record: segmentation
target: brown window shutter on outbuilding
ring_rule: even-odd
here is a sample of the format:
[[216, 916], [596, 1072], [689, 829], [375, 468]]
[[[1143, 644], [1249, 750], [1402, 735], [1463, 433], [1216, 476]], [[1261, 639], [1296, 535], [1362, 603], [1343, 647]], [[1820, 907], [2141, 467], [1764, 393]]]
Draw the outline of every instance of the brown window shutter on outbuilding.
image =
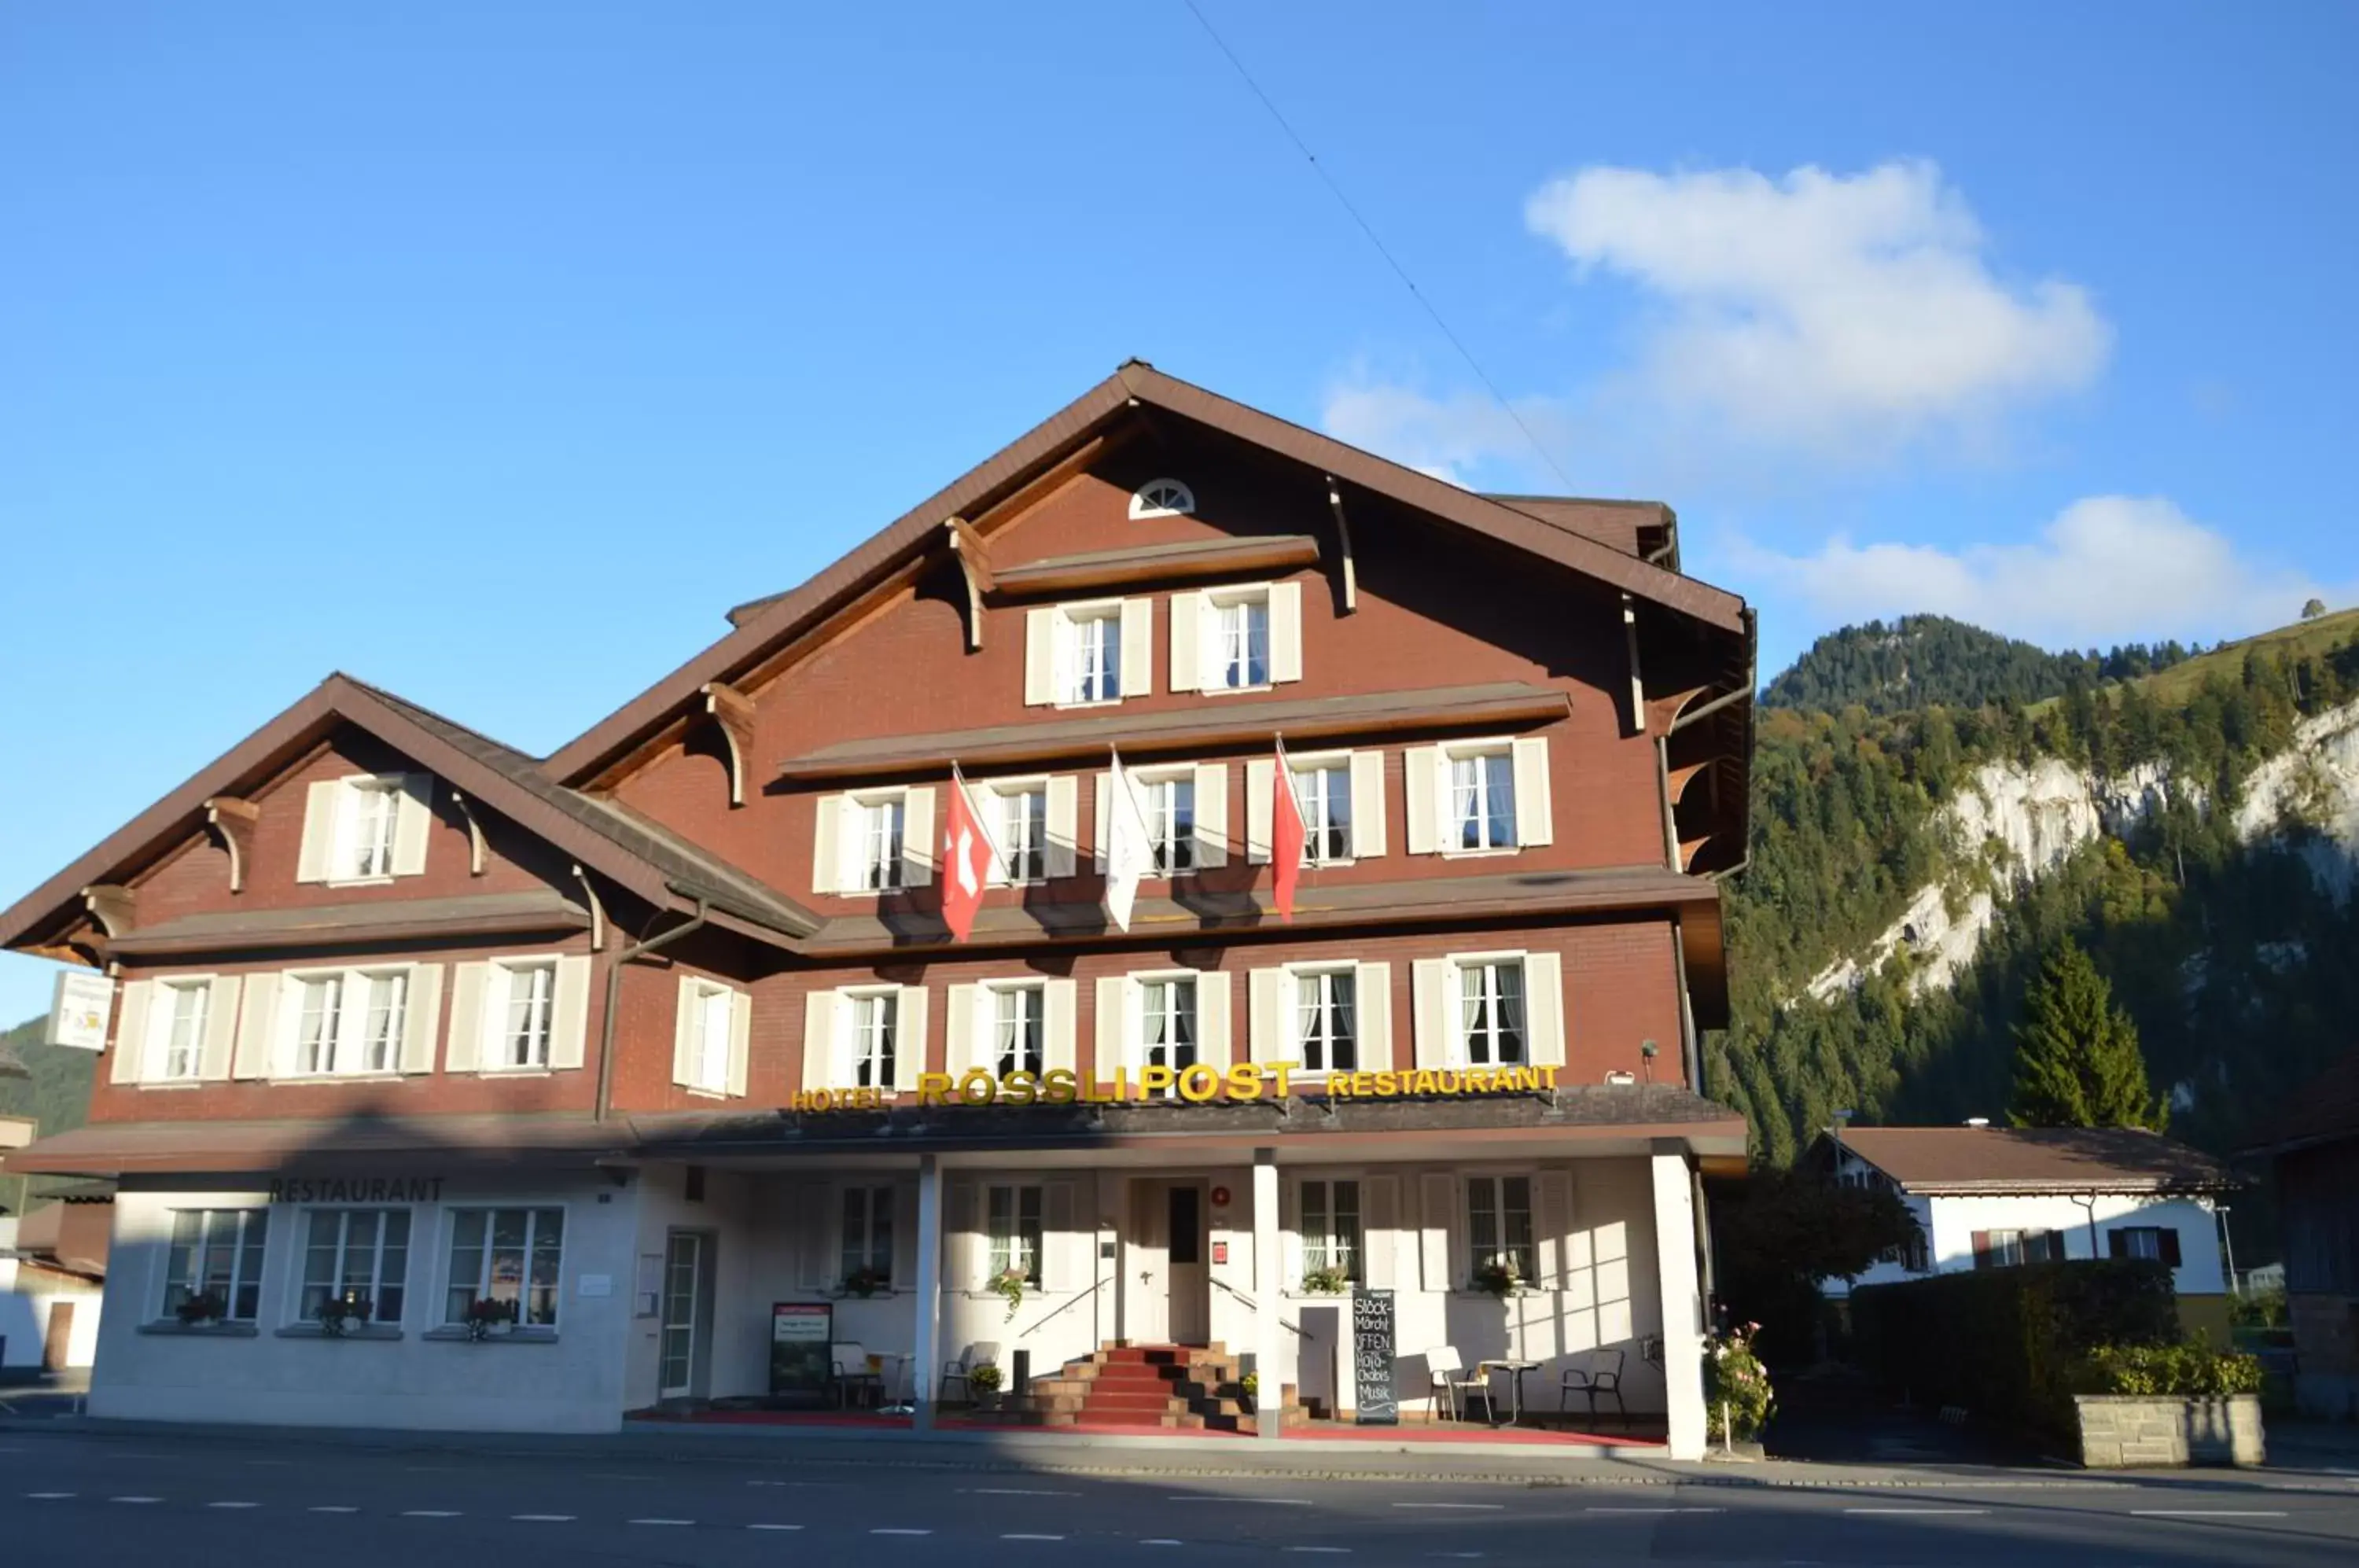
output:
[[2175, 1226], [2166, 1226], [2159, 1229], [2158, 1234], [2161, 1259], [2167, 1266], [2176, 1269], [2181, 1265], [2182, 1256], [2180, 1234]]
[[2108, 1258], [2125, 1258], [2131, 1256], [2128, 1236], [2125, 1231], [2116, 1228], [2106, 1233], [2107, 1253]]
[[1992, 1265], [1989, 1234], [1987, 1230], [1973, 1230], [1971, 1236], [1971, 1241], [1974, 1268], [1978, 1269], [1989, 1269]]

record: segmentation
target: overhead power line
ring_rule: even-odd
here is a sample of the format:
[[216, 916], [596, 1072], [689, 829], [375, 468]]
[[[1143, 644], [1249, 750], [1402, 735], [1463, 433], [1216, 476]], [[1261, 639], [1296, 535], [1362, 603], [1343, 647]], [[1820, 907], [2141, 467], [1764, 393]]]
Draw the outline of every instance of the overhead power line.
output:
[[1542, 462], [1569, 493], [1572, 484], [1528, 425], [1389, 248], [1213, 25], [1194, 0], [1181, 0], [1192, 16], [1351, 219], [1527, 441]]

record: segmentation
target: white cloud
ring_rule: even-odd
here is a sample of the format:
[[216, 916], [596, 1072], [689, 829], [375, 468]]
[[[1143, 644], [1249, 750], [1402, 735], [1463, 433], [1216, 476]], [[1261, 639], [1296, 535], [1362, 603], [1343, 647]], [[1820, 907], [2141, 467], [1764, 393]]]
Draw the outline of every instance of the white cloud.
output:
[[1984, 262], [1985, 236], [1964, 200], [1930, 162], [1891, 162], [1848, 177], [1805, 166], [1777, 181], [1749, 169], [1666, 174], [1593, 167], [1543, 186], [1526, 204], [1528, 227], [1557, 244], [1585, 276], [1600, 270], [1625, 277], [1663, 309], [1643, 335], [1633, 387], [1670, 413], [1704, 419], [1738, 436], [1806, 447], [1826, 457], [1877, 456], [1923, 437], [1951, 435], [1979, 441], [2005, 411], [2089, 386], [2105, 366], [2113, 333], [2080, 286], [2052, 278], [2009, 287]]
[[1501, 457], [1529, 458], [1530, 445], [1506, 411], [1488, 397], [1465, 392], [1438, 399], [1401, 386], [1357, 376], [1331, 386], [1321, 404], [1321, 428], [1332, 436], [1451, 483], [1466, 485], [1468, 472]]
[[2268, 567], [2239, 557], [2227, 537], [2190, 518], [2168, 498], [2103, 495], [2075, 501], [2047, 525], [2035, 543], [1942, 548], [1897, 543], [1857, 545], [1838, 537], [1810, 555], [1789, 556], [1738, 541], [1727, 553], [1734, 576], [1800, 599], [1824, 626], [1922, 612], [1941, 614], [2051, 647], [2083, 647], [2167, 638], [2239, 637], [2292, 621], [2313, 594], [2339, 606], [2359, 596], [2359, 583], [2324, 589], [2299, 572]]

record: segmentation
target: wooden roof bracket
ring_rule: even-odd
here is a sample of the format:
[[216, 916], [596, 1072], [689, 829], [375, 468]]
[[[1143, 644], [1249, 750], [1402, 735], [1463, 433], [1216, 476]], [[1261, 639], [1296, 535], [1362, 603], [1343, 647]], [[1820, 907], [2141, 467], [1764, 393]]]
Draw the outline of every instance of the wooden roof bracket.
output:
[[1338, 556], [1341, 590], [1342, 614], [1353, 614], [1356, 609], [1356, 568], [1350, 531], [1338, 483], [1332, 475], [1325, 475], [1331, 509], [1335, 524], [1340, 546]]
[[479, 877], [484, 875], [487, 866], [487, 848], [485, 837], [475, 812], [472, 799], [454, 788], [450, 788], [445, 780], [445, 791], [459, 810], [469, 835], [470, 846], [470, 875]]
[[131, 888], [115, 884], [95, 884], [82, 888], [82, 897], [89, 915], [110, 940], [128, 933], [134, 927], [135, 895]]
[[210, 798], [203, 802], [207, 823], [218, 832], [229, 856], [229, 882], [232, 894], [241, 893], [259, 809], [254, 802], [240, 798], [223, 796]]
[[701, 687], [705, 711], [719, 724], [729, 750], [729, 803], [734, 809], [744, 805], [746, 774], [755, 732], [755, 709], [752, 701], [736, 688], [725, 682], [712, 681]]
[[979, 651], [983, 647], [983, 602], [984, 595], [992, 592], [996, 583], [985, 544], [980, 534], [964, 518], [954, 516], [946, 519], [944, 525], [951, 549], [961, 568], [967, 590], [967, 637], [969, 652]]

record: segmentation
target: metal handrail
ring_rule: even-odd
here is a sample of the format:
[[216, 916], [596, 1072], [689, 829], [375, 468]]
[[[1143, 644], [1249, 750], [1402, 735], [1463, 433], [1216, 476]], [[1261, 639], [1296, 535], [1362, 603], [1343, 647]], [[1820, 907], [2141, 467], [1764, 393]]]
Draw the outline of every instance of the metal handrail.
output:
[[[1260, 1309], [1255, 1301], [1216, 1276], [1208, 1275], [1211, 1283], [1224, 1290], [1258, 1314]], [[1308, 1332], [1294, 1323], [1289, 1323], [1282, 1316], [1282, 1309], [1277, 1321], [1281, 1326], [1306, 1339], [1310, 1337]]]
[[1099, 1279], [1087, 1289], [1024, 1330], [1019, 1331], [1019, 1337], [1027, 1336], [1058, 1316], [1093, 1296], [1108, 1281]]

